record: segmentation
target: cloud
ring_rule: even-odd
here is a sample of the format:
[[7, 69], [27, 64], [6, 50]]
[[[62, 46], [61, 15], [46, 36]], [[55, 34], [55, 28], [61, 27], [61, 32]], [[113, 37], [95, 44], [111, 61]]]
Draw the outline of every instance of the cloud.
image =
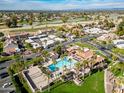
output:
[[25, 10], [23, 9], [30, 10], [50, 10], [48, 9], [53, 10], [57, 10], [72, 9], [85, 9], [100, 8], [124, 8], [124, 1], [122, 0], [0, 0], [0, 10], [4, 9], [5, 10], [20, 9]]
[[119, 6], [122, 5], [120, 6], [124, 5], [124, 2], [120, 3], [116, 3], [112, 2], [114, 3], [96, 3], [92, 5], [97, 6]]

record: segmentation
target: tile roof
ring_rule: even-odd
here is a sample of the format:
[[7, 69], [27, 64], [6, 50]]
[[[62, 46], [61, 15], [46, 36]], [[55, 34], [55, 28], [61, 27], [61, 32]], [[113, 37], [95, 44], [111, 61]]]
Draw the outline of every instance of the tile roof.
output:
[[93, 55], [93, 51], [89, 50], [85, 51], [77, 50], [76, 53], [77, 55], [83, 57], [84, 59], [88, 59], [92, 58], [94, 54]]
[[96, 62], [100, 62], [104, 60], [104, 58], [102, 56], [98, 55], [97, 54]]

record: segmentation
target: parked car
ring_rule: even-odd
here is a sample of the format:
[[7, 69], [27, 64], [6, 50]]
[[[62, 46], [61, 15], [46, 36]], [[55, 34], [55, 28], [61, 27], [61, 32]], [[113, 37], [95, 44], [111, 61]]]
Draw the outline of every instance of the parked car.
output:
[[1, 87], [6, 88], [12, 85], [12, 83], [10, 82], [8, 83], [6, 83]]
[[29, 61], [33, 59], [32, 58], [28, 58], [25, 60]]
[[11, 91], [7, 93], [17, 93], [13, 90]]
[[0, 70], [7, 68], [5, 67], [0, 67]]
[[6, 77], [10, 75], [6, 72], [4, 72], [0, 74], [0, 77], [1, 79]]

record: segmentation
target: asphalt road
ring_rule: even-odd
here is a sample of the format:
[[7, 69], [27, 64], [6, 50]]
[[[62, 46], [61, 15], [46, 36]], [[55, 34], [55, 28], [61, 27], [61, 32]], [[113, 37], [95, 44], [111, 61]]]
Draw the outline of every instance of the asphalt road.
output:
[[[9, 76], [3, 79], [0, 79], [0, 93], [7, 93], [13, 90], [15, 90], [14, 86], [13, 85], [7, 88], [2, 88], [2, 86], [6, 83], [12, 82], [10, 77]], [[8, 72], [7, 71], [7, 69], [10, 65], [11, 64], [15, 62], [15, 60], [9, 60], [11, 61], [7, 61], [5, 62], [0, 64], [0, 67], [7, 67], [1, 70], [0, 69], [0, 73]], [[33, 58], [37, 56], [39, 54], [30, 54], [32, 55], [24, 56], [24, 59], [22, 60], [26, 60], [28, 58]]]
[[123, 56], [121, 56], [112, 52], [110, 49], [106, 49], [106, 47], [95, 42], [90, 42], [88, 41], [87, 43], [93, 46], [94, 46], [103, 52], [104, 54], [105, 55], [110, 58], [112, 54], [113, 55], [117, 57], [118, 57], [118, 61], [123, 62], [124, 62], [124, 60]]
[[6, 88], [2, 88], [2, 86], [6, 83], [12, 82], [11, 81], [10, 77], [6, 77], [8, 78], [1, 79], [0, 82], [0, 93], [7, 93], [13, 90], [15, 90], [14, 85], [12, 85]]
[[[88, 35], [81, 38], [78, 38], [74, 40], [70, 41], [67, 41], [61, 44], [61, 45], [66, 46], [70, 44], [75, 43], [81, 41], [85, 42], [89, 41], [93, 38], [98, 36], [99, 35], [89, 36]], [[49, 51], [53, 50], [57, 45], [56, 45], [52, 47], [48, 49], [45, 50]]]

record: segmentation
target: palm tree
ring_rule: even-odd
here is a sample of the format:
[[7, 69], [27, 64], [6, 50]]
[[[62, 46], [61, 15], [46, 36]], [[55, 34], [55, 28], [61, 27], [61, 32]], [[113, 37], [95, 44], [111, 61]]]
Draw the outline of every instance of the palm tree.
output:
[[118, 60], [118, 57], [113, 55], [112, 56], [112, 60], [114, 61]]
[[46, 46], [47, 43], [47, 40], [45, 38], [44, 42]]
[[[67, 54], [66, 52], [59, 57], [63, 60], [64, 60], [66, 59], [64, 58], [68, 59], [66, 58]], [[63, 69], [63, 75], [64, 73], [64, 61], [63, 61], [62, 65]]]
[[93, 64], [94, 62], [95, 64], [94, 59], [91, 59], [89, 63], [91, 63], [89, 65], [90, 69], [89, 76], [91, 75], [91, 71], [93, 68]]
[[72, 59], [70, 57], [69, 60], [68, 60], [70, 64], [70, 70], [72, 67]]
[[63, 68], [65, 72], [66, 70], [67, 72], [67, 66], [65, 64]]
[[44, 20], [43, 19], [41, 12], [38, 16], [38, 19], [40, 23]]
[[82, 61], [81, 63], [81, 67], [83, 67], [83, 73], [84, 73], [83, 78], [83, 80], [85, 75], [84, 70], [85, 70], [86, 62]]
[[4, 52], [3, 51], [3, 42], [0, 42], [0, 53]]
[[33, 20], [31, 18], [29, 21], [29, 24], [32, 28], [33, 30]]
[[80, 68], [81, 70], [81, 66], [80, 62], [77, 62], [76, 64], [77, 74], [77, 78], [80, 78], [78, 77], [79, 73]]
[[13, 59], [17, 62], [20, 60], [21, 56], [22, 55], [16, 54], [14, 54], [13, 57]]
[[48, 93], [50, 92], [50, 85], [49, 87], [50, 83], [50, 78], [51, 72], [45, 67], [41, 67], [43, 66], [40, 67], [43, 72], [47, 77], [48, 89]]
[[69, 17], [65, 16], [64, 15], [61, 19], [63, 23], [66, 23], [68, 21]]
[[12, 25], [13, 27], [17, 27], [17, 22], [18, 24], [17, 19], [16, 15], [13, 15], [12, 18]]
[[50, 73], [51, 75], [50, 71], [47, 71], [46, 76], [47, 74], [48, 80], [48, 92], [50, 92], [50, 81], [49, 83], [50, 79]]
[[89, 62], [86, 60], [83, 61], [83, 62], [85, 65], [85, 67], [88, 67]]
[[[57, 61], [54, 59], [52, 59], [52, 61], [55, 67], [56, 68]], [[56, 75], [56, 69], [55, 70], [55, 77]]]
[[42, 54], [45, 60], [50, 56], [48, 51], [44, 50], [43, 49]]
[[[87, 68], [88, 66], [91, 71], [90, 66], [92, 64], [89, 64], [89, 61], [85, 60], [84, 59], [83, 63], [86, 68]], [[90, 73], [89, 74], [90, 76]]]

